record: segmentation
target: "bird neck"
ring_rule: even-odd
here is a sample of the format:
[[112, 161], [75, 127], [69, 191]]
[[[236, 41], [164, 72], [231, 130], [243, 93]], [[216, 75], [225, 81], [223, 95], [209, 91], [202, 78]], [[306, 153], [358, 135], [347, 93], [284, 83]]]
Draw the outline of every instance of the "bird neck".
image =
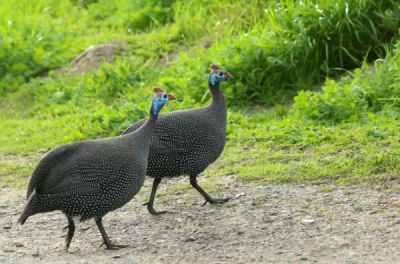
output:
[[224, 96], [222, 92], [219, 87], [219, 84], [215, 85], [212, 85], [210, 81], [208, 83], [210, 92], [212, 96], [212, 102], [210, 106], [215, 107], [226, 109], [226, 101]]
[[127, 134], [127, 136], [131, 135], [139, 138], [142, 140], [135, 140], [134, 144], [138, 144], [143, 145], [145, 146], [150, 145], [151, 138], [154, 132], [157, 118], [157, 115], [154, 114], [154, 110], [151, 106], [149, 118], [146, 121], [140, 128], [133, 133]]

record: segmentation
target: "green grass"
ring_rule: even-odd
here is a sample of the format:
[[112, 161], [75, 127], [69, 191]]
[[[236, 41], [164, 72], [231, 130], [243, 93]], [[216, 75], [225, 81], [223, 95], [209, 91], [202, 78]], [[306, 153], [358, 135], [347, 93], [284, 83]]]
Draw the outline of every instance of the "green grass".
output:
[[[71, 141], [117, 136], [129, 125], [147, 116], [152, 86], [158, 85], [180, 98], [163, 112], [203, 106], [210, 102], [206, 81], [210, 63], [214, 62], [233, 74], [234, 79], [221, 84], [229, 106], [228, 118], [227, 145], [222, 157], [206, 171], [205, 189], [216, 191], [221, 187], [214, 184], [218, 177], [232, 174], [236, 179], [253, 184], [267, 184], [273, 182], [335, 182], [342, 185], [370, 183], [386, 186], [398, 181], [399, 167], [400, 47], [398, 43], [399, 1], [386, 0], [316, 1], [273, 0], [171, 1], [130, 1], [122, 0], [108, 1], [0, 0], [0, 131], [0, 153], [17, 155], [12, 159], [3, 157], [0, 161], [0, 186], [24, 186], [39, 157], [25, 158], [41, 149], [50, 149]], [[104, 63], [100, 69], [88, 72], [78, 77], [59, 76], [52, 70], [65, 66], [78, 54], [90, 46], [111, 41], [129, 42], [124, 55], [119, 56], [115, 64]], [[359, 68], [338, 82], [328, 80], [323, 93], [308, 91], [322, 81], [354, 68]], [[187, 190], [190, 185], [181, 185], [170, 191]], [[282, 106], [294, 96], [294, 106]], [[50, 70], [48, 79], [37, 77]]]
[[4, 188], [9, 187], [23, 187], [27, 185], [30, 176], [38, 161], [39, 161], [39, 157], [35, 156], [36, 157], [29, 157], [7, 156], [0, 156], [0, 186]]

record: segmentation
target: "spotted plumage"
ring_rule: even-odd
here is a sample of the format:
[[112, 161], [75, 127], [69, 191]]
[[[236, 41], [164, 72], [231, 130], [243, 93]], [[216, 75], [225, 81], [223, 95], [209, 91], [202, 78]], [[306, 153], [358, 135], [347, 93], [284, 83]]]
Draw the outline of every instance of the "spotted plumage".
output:
[[169, 100], [175, 99], [174, 95], [168, 95], [159, 88], [152, 88], [156, 93], [153, 99], [149, 117], [147, 121], [140, 129], [126, 136], [77, 142], [63, 145], [49, 152], [39, 163], [34, 171], [28, 186], [27, 197], [27, 204], [18, 222], [24, 224], [28, 217], [34, 214], [60, 210], [67, 216], [69, 222], [66, 245], [68, 249], [76, 227], [71, 217], [79, 216], [81, 221], [94, 218], [103, 237], [104, 243], [108, 249], [117, 249], [118, 246], [111, 244], [102, 224], [102, 217], [109, 212], [120, 208], [134, 197], [142, 186], [145, 178], [151, 136], [154, 131], [158, 113]]
[[[227, 78], [232, 77], [229, 73], [219, 70], [215, 64], [211, 64], [212, 70], [209, 76], [208, 83], [212, 98], [212, 103], [206, 107], [172, 112], [160, 115], [151, 142], [147, 173], [148, 176], [155, 178], [152, 193], [149, 202], [147, 203], [148, 209], [151, 214], [160, 214], [165, 212], [158, 212], [154, 210], [153, 206], [156, 189], [162, 178], [174, 177], [182, 175], [189, 175], [190, 179], [191, 185], [203, 195], [207, 202], [214, 203], [223, 203], [230, 199], [212, 199], [197, 183], [196, 177], [220, 156], [224, 148], [226, 136], [227, 108], [225, 98], [218, 85]], [[146, 119], [136, 123], [121, 134], [125, 135], [133, 132], [140, 128], [146, 121]]]

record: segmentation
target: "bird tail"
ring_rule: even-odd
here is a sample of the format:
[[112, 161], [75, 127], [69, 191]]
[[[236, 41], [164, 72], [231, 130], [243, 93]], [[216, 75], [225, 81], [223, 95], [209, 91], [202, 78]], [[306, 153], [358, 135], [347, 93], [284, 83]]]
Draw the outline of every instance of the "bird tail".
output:
[[33, 209], [38, 199], [37, 198], [36, 190], [32, 190], [34, 191], [32, 192], [27, 200], [27, 203], [24, 210], [21, 215], [19, 219], [18, 218], [18, 223], [21, 223], [22, 226], [28, 218], [30, 216], [36, 214], [36, 213]]

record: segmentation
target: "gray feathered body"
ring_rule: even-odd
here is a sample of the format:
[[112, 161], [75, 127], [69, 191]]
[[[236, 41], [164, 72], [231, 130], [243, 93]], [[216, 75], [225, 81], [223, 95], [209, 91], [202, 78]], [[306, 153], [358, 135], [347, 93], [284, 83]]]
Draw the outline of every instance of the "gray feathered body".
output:
[[23, 222], [31, 215], [38, 213], [60, 210], [68, 216], [80, 216], [84, 220], [94, 217], [102, 217], [107, 213], [121, 207], [132, 199], [142, 186], [144, 181], [147, 167], [150, 142], [150, 137], [154, 130], [155, 118], [153, 117], [143, 127], [136, 132], [127, 136], [95, 140], [76, 142], [60, 146], [47, 154], [40, 162], [34, 171], [29, 184], [27, 194], [28, 202], [24, 212], [21, 216], [19, 222]]
[[[212, 103], [206, 107], [172, 112], [159, 115], [151, 142], [148, 162], [147, 175], [151, 177], [158, 178], [173, 177], [183, 175], [196, 175], [202, 172], [219, 157], [224, 148], [226, 139], [226, 133], [227, 111], [225, 99], [218, 86], [210, 87], [213, 98]], [[134, 132], [142, 126], [146, 120], [141, 120], [133, 125], [123, 132], [124, 135]]]

